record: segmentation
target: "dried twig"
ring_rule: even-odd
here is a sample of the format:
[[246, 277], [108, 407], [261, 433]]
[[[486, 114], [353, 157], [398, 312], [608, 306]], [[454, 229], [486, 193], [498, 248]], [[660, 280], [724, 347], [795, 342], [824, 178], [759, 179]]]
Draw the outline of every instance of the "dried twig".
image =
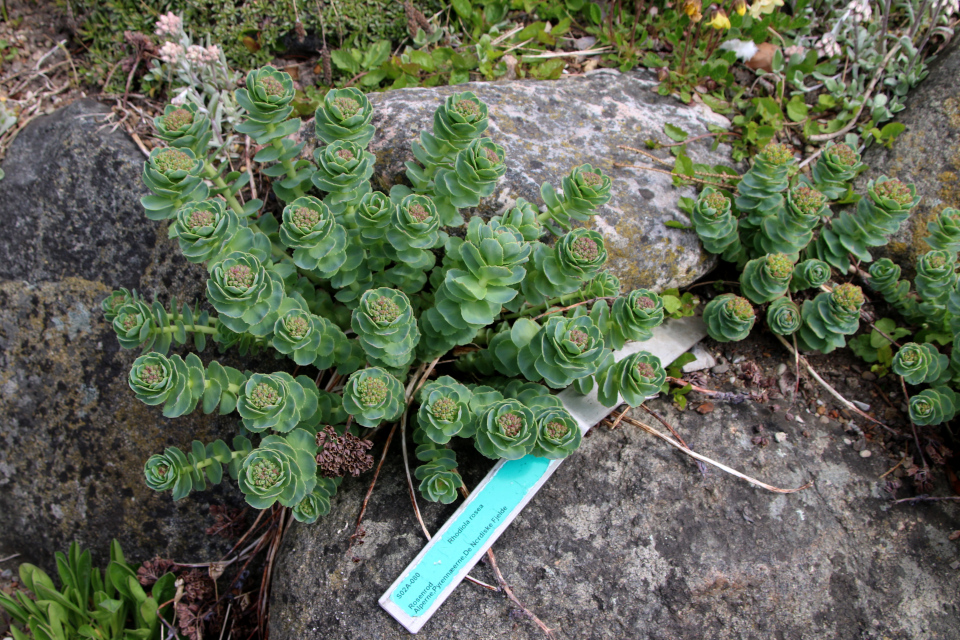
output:
[[751, 398], [748, 394], [712, 390], [700, 387], [681, 379], [668, 376], [667, 380], [672, 383], [682, 387], [686, 386], [690, 386], [691, 390], [732, 404], [739, 404]]
[[725, 189], [732, 189], [729, 185], [722, 184], [694, 177], [686, 176], [672, 171], [668, 171], [646, 166], [621, 163], [614, 162], [613, 165], [619, 168], [636, 168], [659, 173], [665, 174], [700, 183]]
[[19, 557], [21, 555], [18, 553], [16, 553], [9, 556], [0, 559], [0, 563], [8, 561], [15, 558]]
[[[681, 444], [689, 449], [689, 446], [678, 433], [660, 414], [646, 406], [645, 402], [641, 407], [666, 427], [667, 427], [674, 436]], [[706, 467], [703, 462], [699, 460], [695, 460], [697, 467], [701, 474], [706, 475], [707, 471]]]
[[812, 481], [796, 489], [783, 489], [764, 483], [693, 451], [666, 435], [639, 421], [629, 417], [624, 417], [624, 421], [636, 426], [661, 439], [690, 456], [696, 459], [712, 465], [728, 473], [769, 491], [776, 493], [788, 494], [797, 492], [809, 488], [814, 483]]
[[907, 460], [907, 456], [904, 456], [895, 466], [880, 476], [880, 480], [884, 478], [888, 475], [893, 472], [903, 464]]
[[925, 502], [944, 501], [960, 501], [960, 496], [955, 496], [937, 497], [924, 494], [923, 495], [907, 498], [899, 499], [892, 502], [892, 504]]

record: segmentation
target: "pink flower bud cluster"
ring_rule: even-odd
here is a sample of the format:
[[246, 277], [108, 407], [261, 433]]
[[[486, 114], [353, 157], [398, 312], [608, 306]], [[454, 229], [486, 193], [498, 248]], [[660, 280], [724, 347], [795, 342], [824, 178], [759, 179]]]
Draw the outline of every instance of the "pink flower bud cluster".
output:
[[190, 45], [186, 51], [186, 57], [189, 62], [197, 64], [209, 64], [214, 63], [219, 60], [220, 50], [217, 45], [212, 45], [205, 47], [194, 45]]
[[174, 36], [178, 35], [182, 27], [182, 19], [171, 12], [159, 17], [156, 24], [155, 34], [159, 36]]
[[176, 63], [184, 52], [184, 48], [180, 45], [173, 42], [165, 42], [159, 50], [159, 56], [162, 61], [168, 63]]

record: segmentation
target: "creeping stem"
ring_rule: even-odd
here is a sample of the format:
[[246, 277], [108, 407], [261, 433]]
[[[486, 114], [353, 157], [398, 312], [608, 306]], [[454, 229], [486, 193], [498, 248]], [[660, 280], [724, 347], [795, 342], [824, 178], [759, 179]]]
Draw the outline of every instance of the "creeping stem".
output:
[[217, 188], [221, 190], [224, 197], [232, 210], [242, 217], [248, 217], [244, 211], [242, 206], [233, 194], [230, 193], [229, 187], [220, 175], [218, 171], [209, 160], [204, 162], [204, 175], [214, 183]]
[[[304, 193], [301, 187], [298, 173], [294, 161], [288, 158], [286, 160], [284, 157], [286, 150], [283, 143], [284, 137], [272, 139], [271, 146], [276, 149], [281, 153], [280, 162], [284, 169], [288, 178], [292, 179], [297, 183], [293, 190], [297, 197], [302, 197]], [[276, 125], [271, 123], [266, 125], [266, 129], [268, 133], [273, 133], [276, 129]]]

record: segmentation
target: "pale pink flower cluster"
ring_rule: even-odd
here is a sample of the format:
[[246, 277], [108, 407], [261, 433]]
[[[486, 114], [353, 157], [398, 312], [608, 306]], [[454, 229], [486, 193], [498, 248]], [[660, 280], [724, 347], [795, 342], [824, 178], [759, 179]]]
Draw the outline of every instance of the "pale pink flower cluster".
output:
[[176, 63], [184, 52], [184, 48], [179, 44], [172, 42], [165, 42], [159, 50], [159, 56], [162, 61], [168, 63]]
[[870, 21], [872, 17], [872, 8], [869, 0], [853, 0], [848, 4], [847, 9], [855, 22], [860, 23]]
[[170, 12], [160, 16], [157, 21], [155, 33], [159, 36], [164, 36], [168, 35], [173, 36], [177, 35], [180, 31], [182, 27], [182, 19], [174, 14], [174, 13]]
[[192, 63], [199, 64], [208, 64], [216, 62], [219, 58], [220, 52], [219, 48], [215, 45], [211, 45], [205, 48], [197, 45], [190, 45], [186, 51], [186, 59]]
[[836, 36], [832, 33], [825, 33], [816, 44], [815, 47], [819, 57], [831, 58], [840, 54], [842, 51], [841, 47], [837, 40]]
[[944, 15], [948, 16], [952, 16], [960, 11], [960, 0], [947, 0], [946, 7], [944, 11]]

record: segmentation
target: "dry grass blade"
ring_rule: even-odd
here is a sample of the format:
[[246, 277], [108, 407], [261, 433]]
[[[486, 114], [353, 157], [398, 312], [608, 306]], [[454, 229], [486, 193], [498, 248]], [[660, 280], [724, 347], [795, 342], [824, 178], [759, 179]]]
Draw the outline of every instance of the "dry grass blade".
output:
[[639, 421], [629, 417], [624, 417], [623, 421], [638, 427], [659, 438], [695, 459], [706, 463], [764, 489], [775, 493], [786, 494], [794, 493], [808, 488], [813, 485], [813, 481], [795, 489], [785, 489], [772, 486], [735, 470], [725, 465], [693, 451], [666, 435]]

